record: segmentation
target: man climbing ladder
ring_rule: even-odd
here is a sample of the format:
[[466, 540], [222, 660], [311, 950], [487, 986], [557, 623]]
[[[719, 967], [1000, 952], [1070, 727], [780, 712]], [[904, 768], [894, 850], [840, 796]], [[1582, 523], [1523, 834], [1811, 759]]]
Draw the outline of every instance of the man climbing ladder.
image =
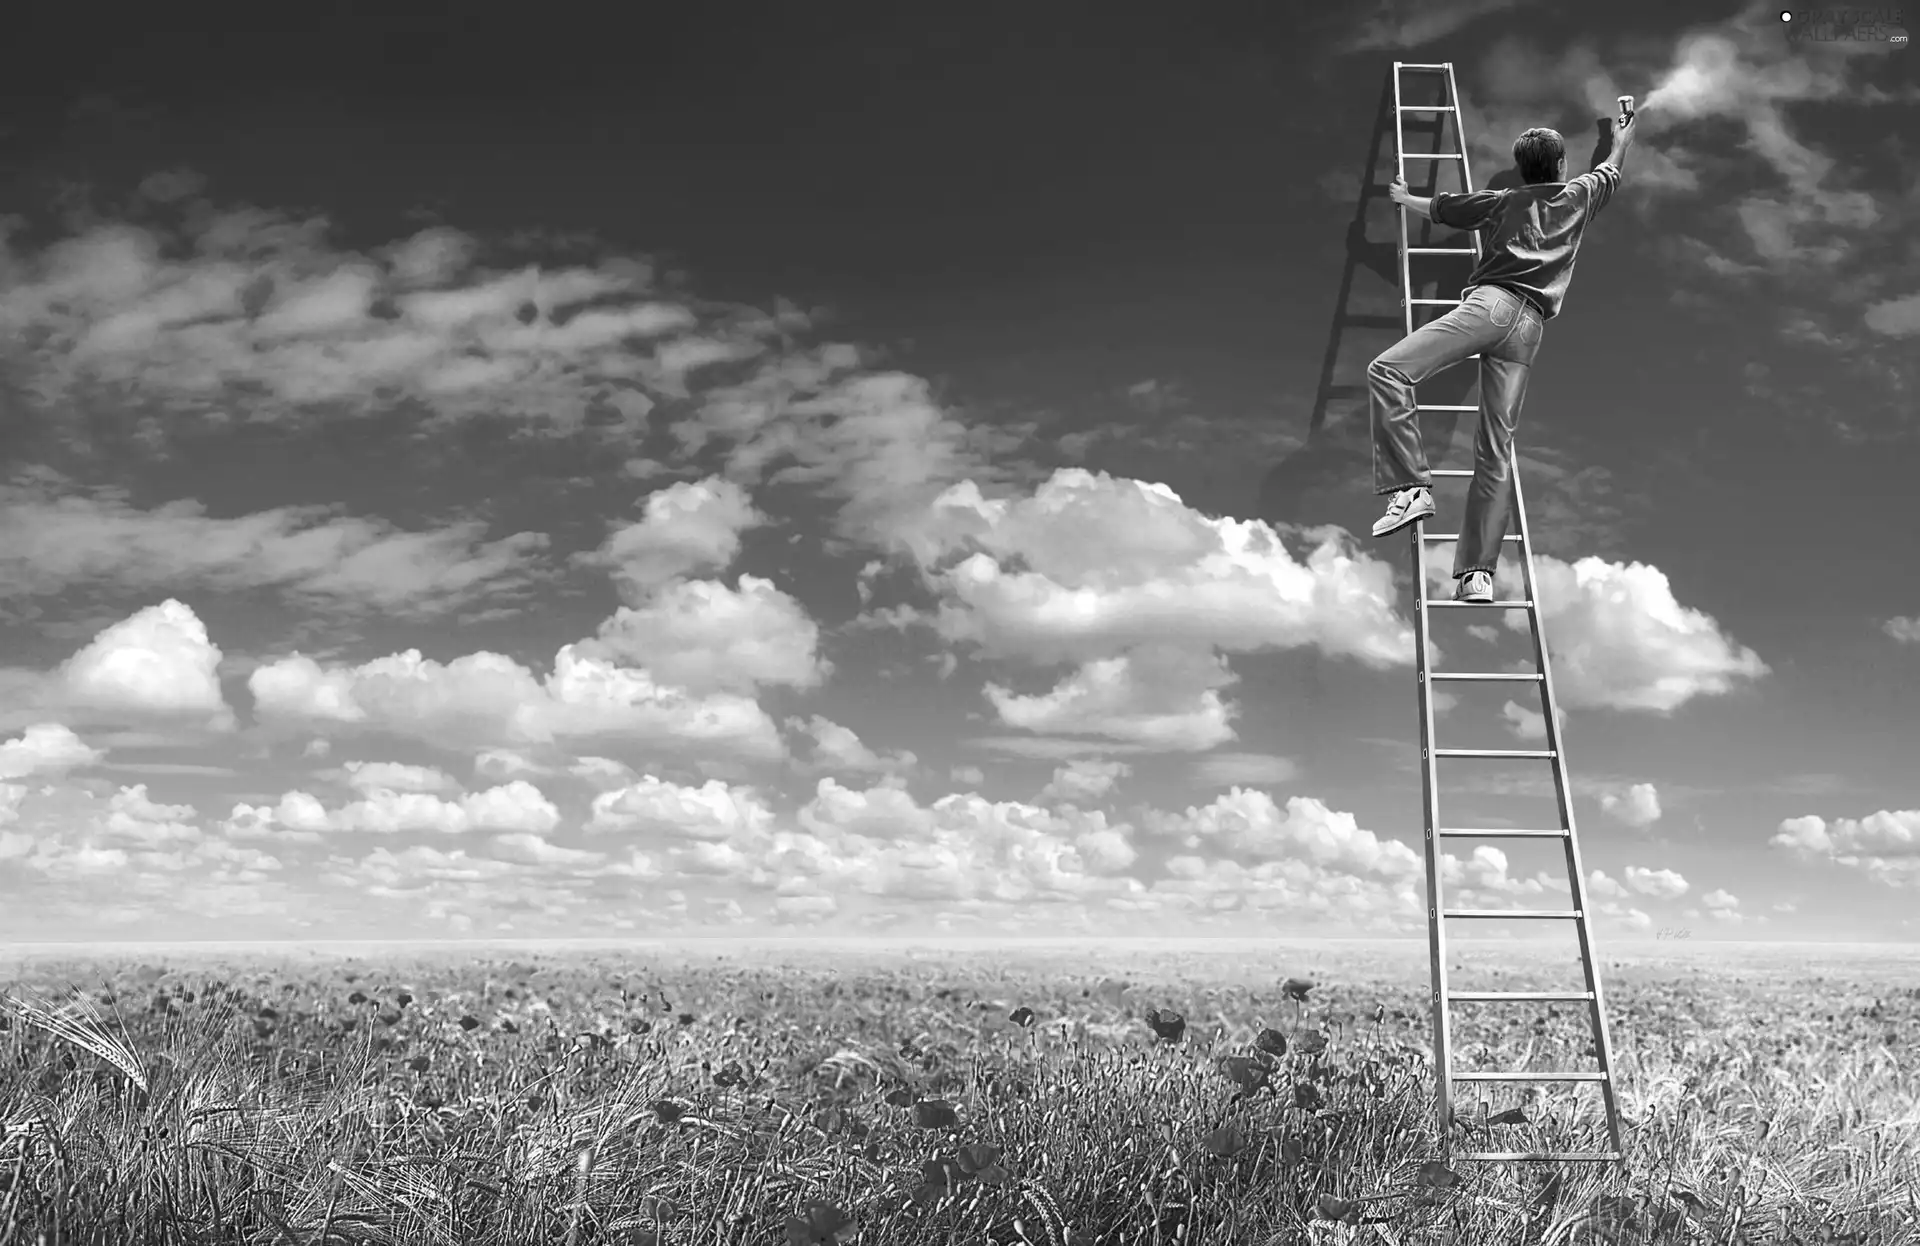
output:
[[1632, 111], [1614, 118], [1611, 150], [1593, 170], [1567, 183], [1565, 141], [1554, 129], [1531, 128], [1517, 138], [1512, 151], [1525, 186], [1422, 197], [1410, 194], [1403, 176], [1395, 176], [1388, 193], [1397, 205], [1443, 225], [1487, 235], [1458, 307], [1418, 329], [1373, 360], [1368, 368], [1376, 493], [1393, 497], [1372, 535], [1382, 538], [1434, 513], [1430, 473], [1416, 418], [1415, 386], [1440, 370], [1478, 354], [1481, 368], [1480, 418], [1475, 441], [1475, 464], [1455, 556], [1456, 601], [1491, 602], [1492, 581], [1509, 518], [1514, 432], [1545, 321], [1559, 314], [1586, 227], [1618, 188], [1623, 161], [1635, 137]]

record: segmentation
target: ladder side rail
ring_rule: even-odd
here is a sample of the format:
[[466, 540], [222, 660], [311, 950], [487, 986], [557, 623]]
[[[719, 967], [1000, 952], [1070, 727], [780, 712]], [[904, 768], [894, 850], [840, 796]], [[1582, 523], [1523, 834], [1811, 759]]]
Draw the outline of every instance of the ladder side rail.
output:
[[1520, 546], [1526, 597], [1534, 603], [1529, 609], [1534, 655], [1542, 677], [1540, 682], [1547, 750], [1552, 753], [1557, 805], [1567, 833], [1564, 843], [1573, 909], [1584, 915], [1576, 924], [1586, 990], [1591, 993], [1590, 1009], [1611, 1149], [1625, 1157], [1602, 986], [1595, 956], [1591, 911], [1586, 894], [1587, 885], [1578, 842], [1567, 757], [1558, 719], [1558, 710], [1544, 630], [1543, 612], [1533, 562], [1531, 541], [1516, 462], [1513, 466], [1514, 512], [1522, 540]]
[[[1430, 655], [1427, 611], [1425, 541], [1421, 538], [1423, 519], [1413, 529], [1414, 616], [1419, 699], [1423, 808], [1432, 1000], [1436, 1115], [1439, 1146], [1443, 1157], [1450, 1153], [1452, 1100], [1446, 947], [1440, 877], [1438, 790], [1431, 691], [1429, 679]], [[1403, 316], [1407, 335], [1414, 331], [1407, 212], [1396, 205]], [[1403, 179], [1406, 175], [1406, 164], [1400, 63], [1394, 63], [1395, 142], [1396, 173]]]

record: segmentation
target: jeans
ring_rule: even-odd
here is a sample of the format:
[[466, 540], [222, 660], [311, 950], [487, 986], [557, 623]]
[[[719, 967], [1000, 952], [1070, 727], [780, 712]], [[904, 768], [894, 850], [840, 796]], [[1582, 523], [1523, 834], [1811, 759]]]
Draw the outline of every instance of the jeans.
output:
[[1456, 551], [1453, 576], [1495, 571], [1511, 508], [1513, 439], [1531, 368], [1542, 338], [1543, 322], [1539, 312], [1524, 297], [1502, 287], [1481, 284], [1468, 290], [1461, 305], [1420, 328], [1374, 359], [1368, 368], [1376, 493], [1385, 495], [1410, 487], [1432, 486], [1416, 416], [1415, 386], [1435, 373], [1476, 353], [1480, 355], [1480, 418], [1474, 445], [1474, 470]]

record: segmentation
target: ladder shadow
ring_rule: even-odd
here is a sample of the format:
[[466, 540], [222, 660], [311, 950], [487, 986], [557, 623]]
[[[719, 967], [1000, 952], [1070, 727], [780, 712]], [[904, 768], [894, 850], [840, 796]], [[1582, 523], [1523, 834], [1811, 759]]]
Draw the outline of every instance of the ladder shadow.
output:
[[[1398, 209], [1386, 200], [1385, 187], [1395, 172], [1393, 140], [1393, 97], [1390, 77], [1380, 96], [1370, 150], [1360, 174], [1356, 212], [1345, 234], [1345, 261], [1304, 443], [1272, 466], [1260, 480], [1254, 516], [1276, 525], [1336, 523], [1351, 530], [1380, 505], [1373, 495], [1371, 432], [1364, 370], [1374, 357], [1405, 334], [1399, 303]], [[1478, 366], [1451, 367], [1420, 384], [1421, 402], [1460, 406], [1477, 402]], [[1413, 261], [1415, 297], [1456, 296], [1467, 275], [1461, 256]], [[1421, 415], [1422, 438], [1430, 463], [1442, 465], [1460, 428], [1462, 412], [1428, 412]], [[1409, 218], [1410, 246], [1465, 245], [1466, 234]], [[1495, 175], [1485, 188], [1503, 189], [1522, 184], [1517, 169], [1510, 167]], [[1427, 196], [1440, 189], [1439, 161], [1431, 161], [1427, 185], [1411, 188]], [[1440, 141], [1442, 114], [1433, 114], [1433, 134], [1410, 133], [1408, 143]], [[1427, 322], [1446, 309], [1416, 306], [1415, 327]], [[1436, 270], [1439, 262], [1449, 265], [1450, 278], [1421, 277]], [[1374, 285], [1361, 285], [1363, 273], [1376, 280]], [[1424, 129], [1424, 122], [1408, 122], [1409, 129]], [[1386, 211], [1369, 213], [1379, 203]]]

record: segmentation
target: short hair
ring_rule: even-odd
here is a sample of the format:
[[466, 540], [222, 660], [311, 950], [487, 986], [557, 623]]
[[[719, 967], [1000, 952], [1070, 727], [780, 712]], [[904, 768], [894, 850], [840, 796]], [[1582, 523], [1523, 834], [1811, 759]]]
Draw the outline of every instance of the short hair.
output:
[[1561, 135], [1553, 129], [1536, 127], [1527, 130], [1515, 140], [1513, 154], [1519, 173], [1527, 184], [1555, 181], [1565, 152], [1565, 144]]

